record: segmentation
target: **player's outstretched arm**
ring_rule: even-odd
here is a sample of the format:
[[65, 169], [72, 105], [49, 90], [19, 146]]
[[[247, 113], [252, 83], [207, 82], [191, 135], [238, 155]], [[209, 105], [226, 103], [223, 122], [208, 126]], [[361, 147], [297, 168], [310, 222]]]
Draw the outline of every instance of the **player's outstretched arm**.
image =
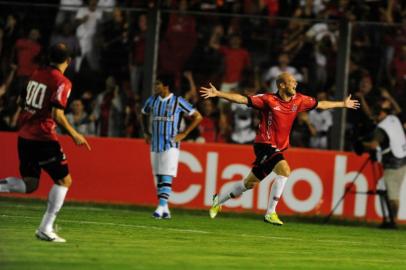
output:
[[235, 103], [244, 104], [248, 104], [248, 98], [245, 96], [238, 94], [234, 93], [230, 93], [219, 91], [210, 83], [209, 82], [210, 88], [202, 87], [200, 89], [201, 96], [206, 99], [209, 98], [217, 97], [222, 98]]
[[358, 109], [360, 106], [360, 104], [358, 100], [351, 99], [351, 95], [350, 95], [343, 101], [320, 101], [318, 102], [317, 109], [324, 109], [341, 108]]
[[91, 150], [91, 148], [84, 136], [77, 132], [71, 125], [67, 119], [65, 115], [63, 110], [54, 107], [52, 110], [52, 116], [55, 121], [67, 131], [77, 145], [81, 146], [82, 145], [86, 146], [88, 150]]

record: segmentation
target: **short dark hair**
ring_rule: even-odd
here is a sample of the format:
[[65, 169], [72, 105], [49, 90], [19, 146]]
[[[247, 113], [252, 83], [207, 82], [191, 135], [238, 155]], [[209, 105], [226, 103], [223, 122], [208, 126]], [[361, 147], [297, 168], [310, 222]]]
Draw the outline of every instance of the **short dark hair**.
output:
[[49, 48], [49, 61], [52, 63], [61, 64], [65, 62], [70, 56], [70, 53], [66, 44], [64, 43], [56, 43]]
[[157, 84], [161, 83], [163, 86], [168, 87], [171, 89], [173, 88], [175, 83], [174, 80], [173, 76], [167, 75], [162, 75], [157, 78], [155, 82]]

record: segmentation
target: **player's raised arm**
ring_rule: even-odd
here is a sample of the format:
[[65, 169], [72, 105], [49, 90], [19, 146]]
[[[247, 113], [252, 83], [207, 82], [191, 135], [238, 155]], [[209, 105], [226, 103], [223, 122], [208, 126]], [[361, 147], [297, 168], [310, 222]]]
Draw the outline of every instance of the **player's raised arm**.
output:
[[248, 104], [248, 98], [245, 96], [238, 94], [234, 93], [230, 93], [219, 91], [210, 83], [209, 82], [210, 87], [209, 88], [203, 87], [200, 88], [200, 92], [202, 97], [206, 99], [209, 98], [217, 97], [225, 99], [231, 102], [242, 104]]
[[77, 145], [82, 146], [80, 145], [85, 145], [89, 151], [91, 148], [84, 136], [77, 132], [71, 125], [67, 119], [65, 115], [63, 110], [55, 107], [52, 110], [52, 118], [61, 126], [65, 129], [72, 138]]
[[343, 108], [358, 109], [360, 106], [359, 100], [351, 99], [351, 95], [350, 95], [343, 101], [320, 101], [318, 102], [317, 109], [326, 109], [339, 108]]

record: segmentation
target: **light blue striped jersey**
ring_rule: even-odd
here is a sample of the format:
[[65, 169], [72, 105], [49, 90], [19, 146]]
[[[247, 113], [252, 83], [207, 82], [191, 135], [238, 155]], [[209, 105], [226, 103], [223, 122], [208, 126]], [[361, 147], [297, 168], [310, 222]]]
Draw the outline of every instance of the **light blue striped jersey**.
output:
[[175, 148], [179, 148], [179, 143], [174, 143], [174, 139], [178, 132], [183, 112], [191, 116], [195, 111], [192, 105], [185, 100], [184, 98], [176, 96], [171, 93], [170, 95], [164, 98], [158, 95], [153, 95], [147, 99], [142, 109], [142, 113], [145, 114], [151, 115], [152, 120], [151, 147], [151, 152], [163, 152], [173, 147]]

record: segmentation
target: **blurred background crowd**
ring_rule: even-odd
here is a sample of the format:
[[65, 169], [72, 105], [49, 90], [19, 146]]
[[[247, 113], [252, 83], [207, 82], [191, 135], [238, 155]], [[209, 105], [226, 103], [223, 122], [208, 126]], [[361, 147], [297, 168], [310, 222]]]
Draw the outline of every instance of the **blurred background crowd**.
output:
[[[247, 94], [275, 92], [275, 78], [282, 72], [292, 72], [299, 83], [298, 90], [321, 100], [330, 99], [335, 95], [337, 58], [340, 22], [347, 21], [352, 25], [350, 50], [348, 92], [360, 100], [362, 108], [347, 115], [346, 148], [350, 149], [352, 140], [370, 133], [374, 126], [374, 107], [386, 107], [401, 118], [406, 129], [405, 105], [406, 101], [406, 3], [400, 0], [366, 1], [324, 0], [170, 0], [161, 2], [162, 16], [159, 33], [157, 76], [170, 81], [172, 92], [183, 96], [201, 112], [204, 119], [198, 128], [188, 136], [188, 140], [199, 142], [222, 142], [243, 144], [252, 143], [259, 115], [245, 106], [210, 100], [204, 100], [199, 97], [198, 88], [211, 82], [219, 89]], [[155, 1], [117, 0], [61, 0], [58, 6], [54, 1], [43, 1], [35, 5], [18, 1], [0, 4], [0, 131], [11, 131], [16, 129], [21, 94], [31, 73], [43, 62], [47, 47], [57, 42], [65, 42], [72, 51], [73, 61], [66, 74], [74, 84], [67, 112], [68, 119], [83, 134], [94, 136], [143, 138], [141, 123], [141, 107], [146, 96], [152, 92], [144, 87], [144, 73], [146, 54], [146, 38], [149, 31], [147, 11]], [[332, 111], [314, 111], [300, 113], [291, 134], [291, 146], [331, 149]]]

